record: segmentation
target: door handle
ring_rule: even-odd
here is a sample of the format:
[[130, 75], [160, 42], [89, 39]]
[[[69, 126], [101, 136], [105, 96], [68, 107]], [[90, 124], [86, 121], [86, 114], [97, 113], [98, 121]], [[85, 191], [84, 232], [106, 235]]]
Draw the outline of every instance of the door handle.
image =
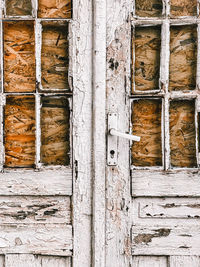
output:
[[128, 139], [130, 140], [139, 142], [140, 141], [140, 137], [138, 136], [133, 135], [120, 132], [113, 128], [109, 130], [109, 134], [113, 136], [116, 136]]
[[123, 133], [117, 130], [118, 128], [117, 124], [118, 120], [118, 114], [116, 113], [109, 113], [108, 116], [108, 125], [107, 144], [107, 164], [110, 166], [115, 166], [117, 165], [118, 157], [118, 153], [119, 155], [120, 151], [118, 151], [118, 139], [117, 137], [125, 138], [130, 140], [139, 142], [141, 137], [133, 135], [124, 133]]

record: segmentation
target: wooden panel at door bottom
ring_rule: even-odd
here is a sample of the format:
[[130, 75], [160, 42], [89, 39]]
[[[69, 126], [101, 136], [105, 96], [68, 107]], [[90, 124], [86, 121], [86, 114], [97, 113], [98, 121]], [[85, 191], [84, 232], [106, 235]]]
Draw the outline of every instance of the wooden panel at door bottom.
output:
[[136, 256], [134, 257], [133, 258], [133, 265], [131, 266], [138, 267], [165, 267], [169, 266], [167, 264], [167, 257], [163, 257], [157, 256], [159, 257], [153, 256]]
[[186, 196], [195, 197], [200, 196], [200, 173], [198, 170], [190, 171], [192, 170], [186, 171], [175, 172], [153, 171], [137, 171], [132, 171], [132, 196], [136, 197], [143, 196], [147, 197], [148, 196], [162, 197], [169, 196]]
[[160, 226], [150, 226], [152, 225], [140, 226], [134, 225], [132, 228], [132, 254], [135, 255], [172, 255], [170, 256], [179, 255], [200, 255], [200, 225], [184, 226], [178, 224], [175, 226], [170, 225]]
[[32, 224], [34, 225], [26, 224], [7, 224], [5, 225], [0, 225], [0, 254], [7, 254], [11, 253], [22, 254], [36, 254], [45, 255], [68, 256], [72, 256], [72, 226], [64, 224]]
[[5, 256], [5, 264], [3, 265], [0, 264], [0, 267], [70, 267], [71, 265], [71, 259], [70, 257], [66, 257], [46, 256], [40, 256], [29, 254], [9, 254]]

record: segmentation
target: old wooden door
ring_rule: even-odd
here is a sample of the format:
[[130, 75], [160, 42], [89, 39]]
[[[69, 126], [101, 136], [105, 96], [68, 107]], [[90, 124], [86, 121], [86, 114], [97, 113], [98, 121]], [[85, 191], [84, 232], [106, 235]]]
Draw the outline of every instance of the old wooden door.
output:
[[199, 23], [199, 1], [195, 0], [181, 1], [176, 0], [122, 1], [110, 0], [107, 4], [107, 113], [115, 113], [118, 117], [118, 130], [123, 133], [131, 133], [141, 137], [141, 141], [130, 144], [128, 140], [118, 137], [117, 154], [117, 163], [106, 167], [106, 266], [125, 266], [171, 267], [178, 266], [200, 266], [199, 254], [200, 242], [199, 236], [200, 232], [199, 223], [200, 214], [199, 135], [199, 114], [200, 110], [199, 83], [199, 42], [200, 38]]
[[91, 27], [91, 1], [74, 1], [72, 19], [72, 4], [70, 0], [57, 1], [35, 0], [1, 0], [0, 5], [1, 93], [0, 118], [0, 154], [0, 267], [33, 267], [51, 267], [90, 266], [91, 262], [91, 136], [91, 105], [92, 101], [91, 84]]

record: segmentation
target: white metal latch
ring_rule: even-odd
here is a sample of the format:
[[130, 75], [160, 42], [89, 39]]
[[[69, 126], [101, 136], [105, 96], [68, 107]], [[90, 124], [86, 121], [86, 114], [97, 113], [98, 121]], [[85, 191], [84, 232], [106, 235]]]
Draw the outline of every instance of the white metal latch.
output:
[[117, 164], [117, 153], [118, 155], [117, 146], [117, 141], [118, 137], [120, 137], [125, 138], [130, 140], [139, 142], [140, 141], [140, 137], [134, 135], [123, 133], [117, 130], [118, 129], [117, 124], [117, 122], [118, 118], [117, 113], [109, 113], [108, 116], [108, 127], [107, 146], [107, 164], [110, 166], [116, 166]]

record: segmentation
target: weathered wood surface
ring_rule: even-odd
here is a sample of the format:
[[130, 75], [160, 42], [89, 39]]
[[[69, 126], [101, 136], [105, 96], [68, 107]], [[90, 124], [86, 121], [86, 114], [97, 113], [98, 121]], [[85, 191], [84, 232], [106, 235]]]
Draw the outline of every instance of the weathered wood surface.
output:
[[160, 58], [161, 42], [161, 30], [160, 26], [155, 27], [135, 27], [135, 36], [133, 36], [133, 50], [135, 61], [135, 66], [133, 72], [133, 81], [135, 84], [135, 90], [139, 91], [143, 91], [154, 90], [159, 89]]
[[68, 101], [66, 97], [42, 97], [41, 120], [41, 159], [42, 163], [50, 165], [69, 165], [70, 161], [69, 152], [70, 154], [70, 114], [69, 105]]
[[183, 171], [172, 173], [168, 172], [154, 171], [140, 171], [136, 170], [132, 172], [132, 196], [156, 196], [160, 197], [165, 196], [189, 196], [191, 197], [200, 196], [200, 179], [199, 181], [200, 173], [197, 171]]
[[38, 3], [38, 17], [41, 18], [71, 18], [72, 14], [72, 0], [39, 0]]
[[149, 99], [140, 99], [133, 101], [132, 118], [132, 132], [133, 134], [141, 137], [140, 142], [133, 142], [132, 149], [132, 164], [135, 166], [162, 166], [162, 155], [161, 132], [161, 116], [162, 104], [161, 100]]
[[33, 21], [17, 21], [13, 22], [3, 22], [4, 36], [4, 90], [7, 92], [33, 92], [35, 89], [35, 44], [34, 25]]
[[40, 254], [49, 255], [56, 255], [71, 256], [72, 252], [72, 226], [64, 224], [32, 224], [34, 225], [26, 224], [11, 224], [7, 225], [0, 225], [0, 254], [17, 253], [21, 254], [26, 253]]
[[134, 257], [133, 258], [133, 265], [131, 266], [136, 267], [166, 267], [168, 266], [167, 261], [167, 257], [163, 257], [147, 256], [136, 256]]
[[48, 197], [40, 196], [42, 197], [23, 196], [25, 197], [17, 196], [0, 196], [0, 220], [1, 224], [19, 224], [23, 223], [28, 224], [53, 223], [63, 223], [70, 224], [71, 220], [71, 216], [70, 197]]
[[197, 15], [197, 1], [195, 0], [170, 0], [170, 12], [172, 17], [189, 16], [193, 16]]
[[180, 255], [200, 255], [199, 246], [200, 248], [200, 229], [199, 225], [185, 226], [177, 224], [175, 227], [170, 225], [166, 226], [150, 226], [152, 225], [140, 226], [134, 225], [132, 228], [132, 251], [133, 255], [173, 255], [171, 256]]
[[141, 218], [160, 218], [169, 219], [167, 218], [176, 219], [200, 219], [200, 200], [195, 198], [190, 199], [184, 198], [170, 199], [172, 198], [162, 199], [159, 198], [155, 199], [151, 199], [147, 198], [145, 199], [141, 199], [135, 200], [137, 204], [138, 213], [138, 217]]
[[142, 17], [158, 17], [162, 15], [162, 10], [163, 6], [162, 4], [162, 0], [135, 0], [135, 3], [136, 15]]
[[4, 136], [5, 144], [5, 163], [6, 167], [32, 167], [35, 162], [35, 101], [34, 96], [7, 96], [6, 100], [5, 113], [5, 125], [4, 132], [5, 138]]
[[185, 25], [183, 26], [171, 26], [170, 31], [170, 57], [169, 80], [169, 90], [171, 91], [175, 90], [176, 91], [184, 91], [191, 90], [195, 89], [196, 85], [196, 81], [197, 49], [197, 29], [196, 25]]
[[199, 267], [200, 265], [200, 260], [198, 256], [172, 256], [170, 257], [169, 258], [169, 266], [172, 267], [190, 267], [188, 266], [195, 267]]
[[32, 15], [32, 1], [30, 0], [6, 0], [6, 15], [9, 16], [21, 16]]
[[5, 267], [5, 260], [4, 256], [0, 256], [0, 267]]
[[170, 102], [170, 147], [170, 159], [172, 167], [197, 167], [196, 150], [196, 140], [195, 117], [195, 100], [188, 101], [188, 100], [175, 100]]
[[8, 172], [0, 173], [0, 195], [33, 195], [37, 196], [38, 195], [42, 196], [55, 195], [61, 195], [66, 196], [72, 194], [72, 170], [70, 169], [68, 170], [58, 170], [34, 172], [35, 171], [24, 171]]
[[71, 258], [69, 257], [63, 257], [47, 256], [41, 256], [37, 257], [41, 260], [41, 267], [71, 267]]
[[69, 257], [64, 257], [48, 256], [44, 256], [28, 254], [9, 254], [5, 255], [5, 265], [1, 264], [3, 265], [0, 264], [0, 267], [71, 267], [71, 258]]
[[42, 79], [42, 85], [44, 89], [69, 89], [68, 78], [68, 71], [69, 59], [68, 46], [69, 48], [68, 39], [68, 22], [57, 22], [59, 21], [53, 22], [54, 21], [46, 22], [48, 21], [42, 23], [42, 46], [41, 57]]

